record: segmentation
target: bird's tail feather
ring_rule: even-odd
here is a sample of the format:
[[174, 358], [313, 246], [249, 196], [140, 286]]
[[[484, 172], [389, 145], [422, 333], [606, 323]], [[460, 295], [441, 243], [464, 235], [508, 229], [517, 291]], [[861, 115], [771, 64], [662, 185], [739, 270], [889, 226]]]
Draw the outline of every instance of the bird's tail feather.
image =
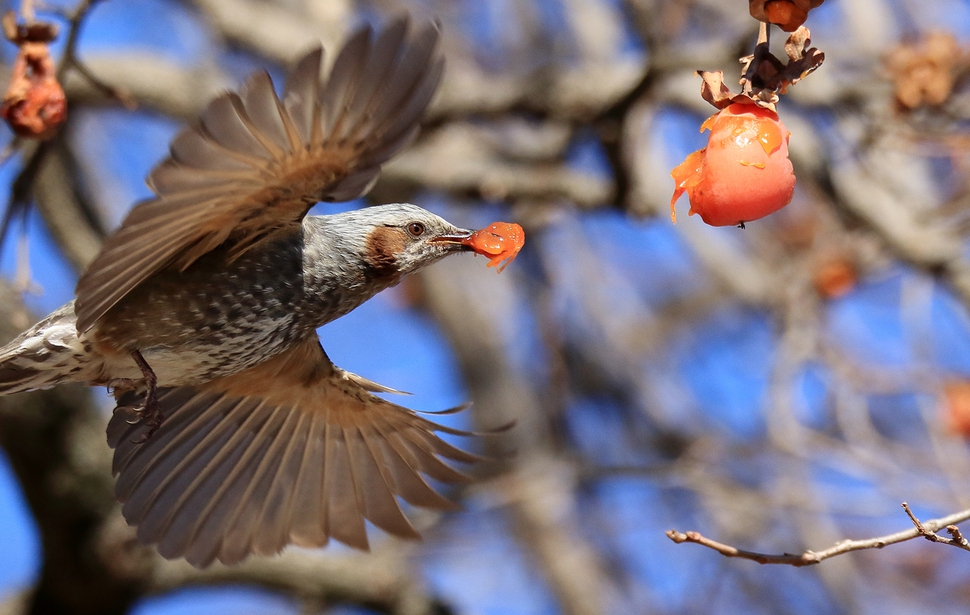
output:
[[0, 349], [0, 396], [25, 391], [48, 388], [73, 379], [71, 375], [80, 371], [82, 367], [81, 355], [76, 331], [73, 303], [69, 303], [42, 320]]

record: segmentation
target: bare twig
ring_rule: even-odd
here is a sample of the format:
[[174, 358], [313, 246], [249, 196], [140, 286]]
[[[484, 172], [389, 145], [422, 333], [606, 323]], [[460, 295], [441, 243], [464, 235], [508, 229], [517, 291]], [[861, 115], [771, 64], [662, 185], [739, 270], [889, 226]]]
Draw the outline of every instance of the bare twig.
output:
[[[859, 540], [843, 540], [827, 549], [820, 551], [807, 550], [799, 554], [767, 554], [743, 550], [705, 537], [698, 532], [693, 531], [684, 533], [671, 529], [665, 534], [676, 543], [690, 542], [710, 548], [725, 556], [746, 559], [762, 564], [780, 564], [800, 567], [818, 564], [826, 559], [846, 553], [868, 549], [880, 549], [886, 546], [923, 536], [934, 542], [940, 542], [952, 545], [965, 550], [970, 550], [955, 524], [970, 519], [970, 508], [941, 518], [921, 523], [911, 512], [907, 504], [903, 502], [903, 507], [914, 524], [914, 528], [879, 537]], [[945, 527], [951, 534], [952, 540], [934, 534], [938, 530]]]
[[950, 534], [955, 544], [954, 546], [958, 546], [966, 550], [970, 550], [970, 543], [962, 534], [958, 526], [951, 524], [946, 527], [947, 532]]
[[82, 0], [66, 17], [69, 23], [67, 39], [62, 60], [58, 70], [58, 80], [63, 84], [65, 75], [68, 70], [74, 69], [99, 91], [106, 96], [116, 99], [126, 108], [134, 110], [137, 106], [137, 102], [126, 89], [110, 85], [93, 73], [77, 55], [77, 45], [82, 24], [98, 0]]
[[951, 534], [951, 538], [942, 537], [933, 530], [927, 528], [914, 514], [907, 503], [903, 502], [902, 507], [914, 525], [917, 533], [932, 542], [950, 545], [965, 550], [970, 551], [970, 547], [957, 526], [952, 524], [946, 526], [947, 531]]

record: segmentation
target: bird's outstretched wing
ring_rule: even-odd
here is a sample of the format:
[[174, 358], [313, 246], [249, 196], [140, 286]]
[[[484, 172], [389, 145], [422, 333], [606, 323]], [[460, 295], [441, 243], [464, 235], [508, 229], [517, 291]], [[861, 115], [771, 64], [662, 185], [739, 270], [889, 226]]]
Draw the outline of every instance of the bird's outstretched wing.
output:
[[367, 392], [376, 385], [333, 366], [315, 338], [247, 371], [202, 386], [162, 390], [159, 402], [166, 417], [159, 430], [143, 443], [135, 444], [147, 427], [128, 423], [131, 413], [118, 409], [107, 427], [109, 444], [115, 449], [113, 472], [119, 476], [116, 489], [127, 522], [136, 526], [140, 540], [156, 544], [164, 558], [183, 557], [200, 568], [217, 559], [230, 565], [251, 554], [274, 555], [289, 543], [309, 547], [323, 546], [331, 537], [359, 549], [368, 549], [365, 518], [396, 537], [419, 538], [397, 503], [398, 496], [413, 505], [441, 509], [453, 508], [453, 504], [432, 489], [421, 474], [446, 483], [469, 479], [440, 458], [468, 463], [482, 460], [443, 441], [435, 432], [470, 435], [438, 424]]
[[282, 101], [277, 95], [266, 72], [254, 74], [238, 92], [227, 92], [210, 103], [197, 124], [184, 129], [171, 143], [170, 156], [151, 172], [147, 182], [157, 196], [135, 206], [115, 233], [111, 235], [78, 283], [76, 309], [78, 331], [86, 331], [128, 292], [165, 266], [185, 267], [229, 239], [238, 253], [276, 232], [295, 228], [316, 201], [346, 201], [366, 193], [376, 180], [382, 164], [411, 141], [417, 133], [418, 122], [436, 90], [443, 70], [443, 59], [437, 49], [438, 31], [431, 23], [410, 34], [407, 19], [401, 17], [375, 36], [368, 28], [358, 32], [343, 46], [327, 79], [320, 82], [321, 49], [304, 56], [287, 78]]

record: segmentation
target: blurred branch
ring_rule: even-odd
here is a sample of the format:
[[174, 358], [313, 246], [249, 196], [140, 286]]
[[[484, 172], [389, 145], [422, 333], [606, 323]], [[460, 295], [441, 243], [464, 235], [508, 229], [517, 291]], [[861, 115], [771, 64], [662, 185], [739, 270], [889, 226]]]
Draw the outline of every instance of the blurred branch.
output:
[[[941, 518], [921, 523], [912, 514], [907, 504], [903, 503], [904, 508], [916, 527], [884, 536], [860, 540], [844, 540], [829, 548], [821, 551], [805, 551], [800, 554], [767, 554], [744, 550], [707, 538], [695, 531], [683, 533], [676, 530], [670, 530], [665, 533], [671, 540], [678, 544], [688, 542], [707, 547], [727, 557], [746, 559], [762, 564], [779, 564], [800, 567], [814, 565], [837, 555], [868, 549], [880, 549], [886, 546], [906, 541], [922, 536], [934, 542], [942, 542], [966, 550], [970, 550], [955, 524], [970, 519], [970, 508]], [[954, 526], [954, 531], [950, 531], [953, 540], [936, 535], [935, 531], [948, 526]]]
[[[537, 112], [559, 119], [580, 120], [596, 117], [625, 97], [643, 78], [647, 67], [641, 59], [630, 59], [613, 63], [555, 67], [543, 70], [541, 74], [489, 74], [468, 61], [449, 57], [449, 68], [428, 116], [432, 121], [479, 114], [498, 115], [514, 110]], [[67, 75], [64, 85], [70, 101], [85, 104], [104, 104], [118, 97], [105, 93], [123, 91], [140, 104], [175, 117], [192, 118], [219, 90], [232, 85], [213, 67], [204, 65], [186, 68], [152, 55], [130, 53], [123, 56], [105, 54], [87, 57], [85, 65], [92, 80]], [[285, 57], [267, 56], [287, 66], [296, 54], [292, 51], [311, 47], [287, 41]], [[312, 39], [314, 45], [319, 43], [318, 35]]]
[[[791, 151], [796, 165], [812, 169], [818, 183], [829, 191], [834, 205], [849, 213], [853, 219], [861, 223], [901, 260], [921, 269], [951, 285], [965, 305], [970, 306], [970, 262], [963, 257], [963, 243], [955, 225], [929, 213], [939, 184], [932, 178], [926, 162], [905, 154], [884, 143], [883, 147], [871, 146], [862, 151], [831, 157], [815, 149], [815, 160], [806, 160], [795, 147]], [[845, 119], [840, 128], [847, 135], [858, 134], [860, 120]], [[819, 161], [828, 158], [823, 165]]]
[[408, 150], [386, 166], [382, 182], [404, 182], [414, 185], [447, 191], [455, 195], [481, 198], [516, 201], [521, 199], [564, 200], [582, 208], [593, 208], [608, 205], [612, 200], [613, 185], [609, 179], [573, 170], [563, 163], [553, 162], [530, 163], [512, 159], [496, 150], [487, 130], [464, 123], [450, 123], [433, 132], [424, 140]]
[[[140, 106], [174, 118], [186, 120], [194, 118], [219, 91], [232, 85], [227, 77], [215, 67], [205, 63], [196, 67], [188, 68], [150, 54], [134, 52], [123, 55], [96, 55], [87, 57], [86, 64], [98, 80], [115, 89], [123, 89], [138, 102]], [[102, 88], [94, 86], [92, 81], [70, 72], [63, 83], [71, 105], [117, 105], [117, 99], [106, 95]]]
[[[579, 529], [580, 518], [576, 503], [576, 478], [572, 469], [550, 450], [547, 424], [542, 414], [541, 395], [510, 361], [502, 342], [513, 319], [514, 299], [511, 275], [496, 276], [470, 259], [449, 259], [421, 273], [428, 304], [449, 337], [469, 386], [477, 418], [487, 414], [486, 426], [503, 423], [512, 416], [518, 423], [503, 439], [502, 448], [516, 450], [513, 472], [493, 482], [516, 525], [515, 536], [534, 558], [558, 599], [562, 611], [568, 615], [593, 615], [606, 612], [614, 595], [604, 564]], [[484, 285], [485, 275], [491, 279]]]
[[219, 564], [200, 570], [182, 561], [158, 560], [148, 584], [149, 593], [160, 593], [191, 586], [247, 583], [297, 596], [308, 612], [315, 612], [329, 604], [342, 603], [356, 604], [394, 615], [442, 615], [448, 612], [447, 607], [432, 597], [414, 573], [413, 565], [392, 540], [392, 545], [369, 554], [325, 555], [292, 549], [274, 558], [251, 558], [236, 566], [230, 567]]
[[279, 64], [288, 64], [299, 54], [322, 42], [327, 50], [334, 50], [338, 42], [345, 34], [346, 25], [341, 18], [339, 12], [333, 15], [333, 22], [327, 24], [311, 19], [294, 6], [294, 10], [281, 10], [280, 5], [254, 0], [187, 0], [187, 4], [192, 5], [205, 16], [209, 23], [227, 42], [253, 51]]
[[13, 183], [8, 207], [4, 215], [4, 228], [8, 228], [12, 218], [23, 213], [34, 202], [48, 228], [67, 258], [77, 271], [82, 271], [95, 256], [101, 245], [102, 233], [92, 222], [90, 214], [75, 183], [77, 174], [69, 170], [62, 138], [57, 136], [53, 141], [43, 142], [26, 139], [21, 149], [25, 161], [23, 167]]
[[76, 184], [78, 173], [71, 168], [68, 159], [69, 153], [63, 145], [63, 139], [57, 139], [41, 162], [33, 183], [34, 201], [48, 228], [67, 258], [77, 271], [83, 271], [100, 250], [104, 232], [92, 222], [92, 215]]

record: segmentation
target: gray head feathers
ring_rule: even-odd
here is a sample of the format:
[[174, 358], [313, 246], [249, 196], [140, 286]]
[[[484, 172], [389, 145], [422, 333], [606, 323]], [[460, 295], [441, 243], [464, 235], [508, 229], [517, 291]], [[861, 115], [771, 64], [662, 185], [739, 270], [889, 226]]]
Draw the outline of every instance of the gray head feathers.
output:
[[418, 270], [435, 262], [448, 254], [470, 249], [461, 242], [471, 236], [471, 231], [457, 227], [438, 216], [413, 204], [399, 203], [365, 208], [338, 214], [308, 217], [304, 226], [309, 232], [307, 239], [308, 243], [313, 242], [313, 235], [323, 233], [351, 254], [359, 256], [377, 275], [398, 277]]

